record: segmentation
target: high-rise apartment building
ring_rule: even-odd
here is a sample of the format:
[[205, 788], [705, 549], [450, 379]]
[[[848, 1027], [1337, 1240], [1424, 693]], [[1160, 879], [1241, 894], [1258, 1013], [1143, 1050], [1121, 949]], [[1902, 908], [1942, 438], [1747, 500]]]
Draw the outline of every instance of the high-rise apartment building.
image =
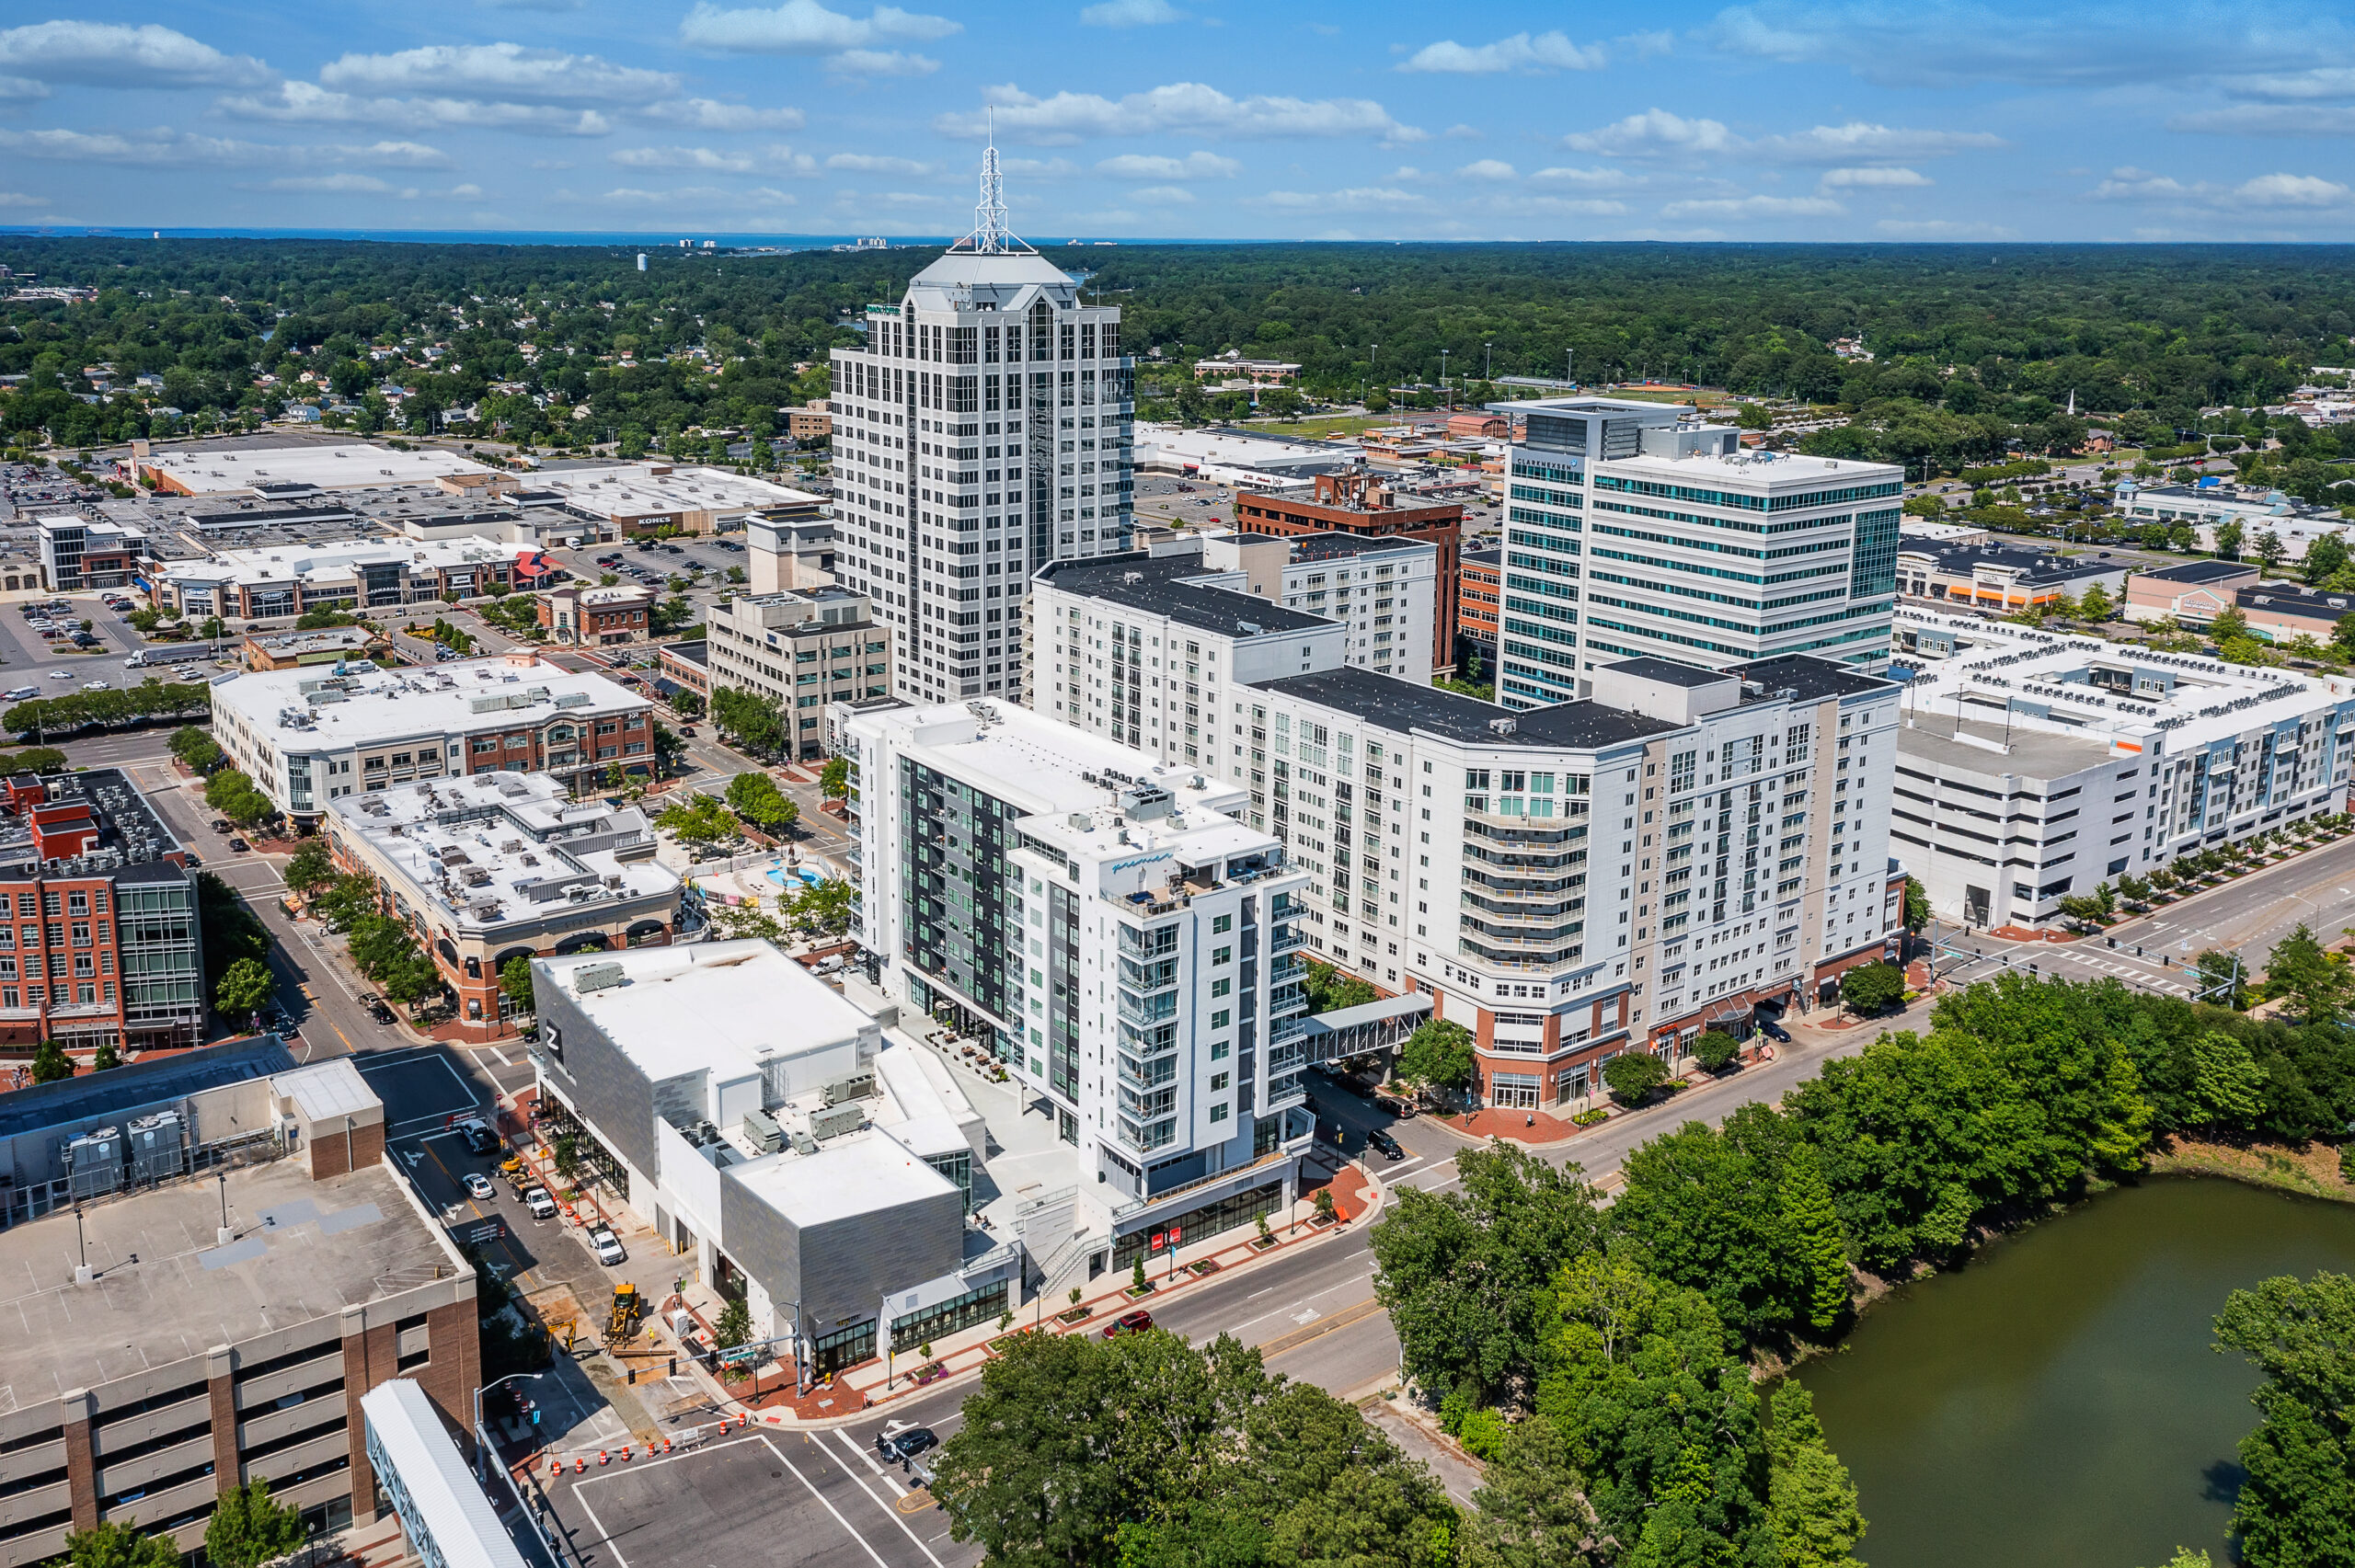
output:
[[1498, 696], [1508, 707], [1533, 708], [1581, 695], [1580, 679], [1612, 660], [1648, 655], [1716, 670], [1791, 654], [1811, 654], [1872, 672], [1885, 669], [1894, 598], [1903, 471], [1890, 464], [1742, 451], [1736, 429], [1689, 424], [1694, 408], [1588, 396], [1511, 404], [1526, 420], [1527, 441], [1510, 447]]
[[1131, 542], [1132, 360], [1121, 354], [1120, 309], [1084, 302], [1078, 282], [1008, 232], [994, 147], [985, 153], [976, 230], [913, 280], [898, 303], [867, 306], [866, 344], [834, 351], [832, 362], [838, 533], [835, 573], [845, 586], [868, 595], [894, 633], [894, 691], [913, 702], [936, 702], [989, 694], [1022, 702], [1021, 602], [1028, 577], [1047, 562], [1121, 552]]
[[1589, 678], [1594, 698], [1515, 713], [1451, 692], [1348, 667], [1257, 684], [1233, 701], [1226, 767], [1251, 789], [1250, 823], [1281, 838], [1307, 878], [1305, 925], [1311, 948], [1387, 992], [1431, 991], [1436, 1013], [1474, 1032], [1482, 1099], [1510, 1108], [1570, 1104], [1598, 1091], [1601, 1065], [1623, 1050], [1648, 1049], [1674, 1061], [1707, 1026], [1744, 1032], [1753, 1017], [1815, 1001], [1847, 967], [1888, 956], [1901, 925], [1901, 875], [1887, 855], [1898, 702], [1893, 683], [1821, 658], [1787, 656], [1715, 673], [1650, 657], [1602, 662]]
[[1247, 800], [1239, 788], [1021, 709], [983, 702], [856, 711], [844, 725], [855, 771], [850, 800], [861, 880], [857, 933], [887, 993], [980, 1036], [1033, 1101], [1050, 1112], [1071, 1173], [1035, 1177], [1046, 1188], [1077, 1187], [1074, 1223], [1039, 1255], [1051, 1289], [1075, 1248], [1094, 1271], [1126, 1267], [1171, 1222], [1193, 1241], [1289, 1205], [1314, 1128], [1305, 1106], [1301, 897], [1307, 880], [1275, 837], [1235, 820]]
[[1430, 633], [1430, 668], [1444, 675], [1453, 669], [1463, 506], [1460, 502], [1433, 501], [1400, 492], [1373, 474], [1355, 471], [1315, 475], [1313, 497], [1265, 494], [1239, 488], [1235, 499], [1237, 526], [1251, 532], [1290, 537], [1338, 533], [1382, 540], [1417, 539], [1433, 545], [1436, 598]]

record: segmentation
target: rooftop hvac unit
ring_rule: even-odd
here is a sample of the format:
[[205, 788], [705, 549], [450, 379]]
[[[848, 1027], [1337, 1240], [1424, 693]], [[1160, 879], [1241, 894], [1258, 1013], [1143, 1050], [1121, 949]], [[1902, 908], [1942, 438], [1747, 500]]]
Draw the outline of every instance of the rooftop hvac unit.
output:
[[833, 1081], [823, 1086], [823, 1101], [828, 1107], [874, 1095], [877, 1092], [876, 1075], [870, 1071], [848, 1075]]
[[867, 1119], [864, 1106], [855, 1104], [832, 1106], [813, 1113], [810, 1118], [810, 1130], [812, 1138], [822, 1140], [857, 1130], [867, 1125]]
[[132, 1181], [155, 1181], [178, 1175], [184, 1165], [185, 1127], [178, 1110], [168, 1110], [130, 1122], [128, 1143]]
[[809, 1133], [797, 1130], [787, 1134], [789, 1145], [796, 1153], [805, 1155], [816, 1153], [819, 1146]]
[[574, 974], [574, 988], [577, 994], [585, 994], [623, 985], [626, 980], [624, 967], [617, 963], [598, 963], [581, 966]]
[[764, 1153], [778, 1153], [785, 1146], [785, 1135], [779, 1123], [767, 1112], [757, 1109], [746, 1112], [742, 1124], [744, 1131], [749, 1139]]
[[71, 1195], [77, 1199], [92, 1197], [117, 1190], [122, 1183], [123, 1146], [119, 1128], [109, 1127], [74, 1138], [66, 1148]]

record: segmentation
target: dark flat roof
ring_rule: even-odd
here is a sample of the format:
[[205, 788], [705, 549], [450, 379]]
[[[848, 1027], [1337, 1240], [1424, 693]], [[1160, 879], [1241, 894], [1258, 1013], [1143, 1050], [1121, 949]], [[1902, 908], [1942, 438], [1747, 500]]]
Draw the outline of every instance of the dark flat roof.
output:
[[1185, 580], [1205, 575], [1206, 569], [1199, 555], [1154, 556], [1144, 551], [1050, 564], [1036, 576], [1060, 589], [1168, 618], [1196, 629], [1231, 636], [1303, 630], [1334, 624], [1328, 618], [1293, 610], [1257, 597]]
[[2186, 562], [2136, 574], [2141, 579], [2194, 584], [2216, 582], [2238, 576], [2256, 574], [2257, 567], [2254, 563], [2207, 559]]
[[118, 1110], [175, 1100], [213, 1087], [290, 1070], [297, 1065], [275, 1036], [266, 1036], [142, 1059], [101, 1072], [86, 1073], [0, 1094], [0, 1138], [106, 1117]]
[[1292, 561], [1323, 559], [1411, 549], [1437, 549], [1430, 542], [1399, 535], [1363, 535], [1332, 532], [1303, 535], [1254, 535], [1289, 543]]
[[2334, 618], [2355, 611], [2355, 593], [2308, 588], [2300, 585], [2269, 582], [2237, 588], [2233, 591], [2236, 604], [2261, 605], [2280, 609], [2287, 609]]
[[1894, 691], [1901, 682], [1866, 673], [1832, 661], [1804, 654], [1787, 654], [1728, 669], [1728, 672], [1764, 687], [1770, 692], [1792, 689], [1799, 700], [1809, 701]]
[[1461, 553], [1460, 558], [1463, 563], [1501, 567], [1502, 554], [1501, 548], [1467, 550]]
[[[1315, 702], [1393, 729], [1426, 731], [1466, 743], [1536, 749], [1604, 748], [1680, 729], [1685, 727], [1584, 700], [1519, 711], [1359, 667], [1345, 668], [1253, 683], [1253, 687]], [[1500, 734], [1489, 727], [1498, 720], [1511, 720], [1512, 732]]]
[[1687, 688], [1697, 688], [1739, 678], [1730, 672], [1705, 669], [1653, 656], [1637, 656], [1610, 662], [1601, 668], [1621, 671], [1638, 678]]

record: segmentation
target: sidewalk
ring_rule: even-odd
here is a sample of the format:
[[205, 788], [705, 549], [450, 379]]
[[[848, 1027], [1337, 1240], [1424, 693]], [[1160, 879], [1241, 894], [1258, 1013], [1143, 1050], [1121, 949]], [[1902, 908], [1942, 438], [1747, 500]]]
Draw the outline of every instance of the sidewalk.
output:
[[[1130, 1273], [1109, 1272], [1090, 1283], [1076, 1308], [1034, 1299], [1025, 1325], [1020, 1310], [1004, 1332], [993, 1322], [959, 1331], [935, 1343], [933, 1361], [920, 1368], [913, 1354], [866, 1361], [799, 1392], [790, 1359], [762, 1363], [756, 1376], [724, 1381], [698, 1362], [681, 1355], [677, 1382], [688, 1382], [703, 1395], [652, 1411], [655, 1427], [676, 1441], [717, 1421], [752, 1418], [776, 1427], [833, 1425], [895, 1399], [971, 1380], [1001, 1354], [1005, 1340], [1025, 1333], [1099, 1333], [1113, 1319], [1141, 1308], [1149, 1311], [1206, 1278], [1344, 1232], [1378, 1216], [1385, 1192], [1351, 1163], [1331, 1179], [1338, 1219], [1317, 1223], [1312, 1184], [1286, 1217], [1269, 1219], [1269, 1244], [1260, 1247], [1255, 1228], [1240, 1228], [1148, 1259], [1149, 1290], [1134, 1298], [1129, 1292]], [[718, 1293], [703, 1281], [689, 1281], [684, 1292], [654, 1302], [644, 1335], [649, 1346], [672, 1344], [661, 1320], [675, 1307], [684, 1306], [707, 1341], [724, 1303]], [[549, 1450], [511, 1462], [544, 1467], [553, 1462], [598, 1464], [598, 1454]]]

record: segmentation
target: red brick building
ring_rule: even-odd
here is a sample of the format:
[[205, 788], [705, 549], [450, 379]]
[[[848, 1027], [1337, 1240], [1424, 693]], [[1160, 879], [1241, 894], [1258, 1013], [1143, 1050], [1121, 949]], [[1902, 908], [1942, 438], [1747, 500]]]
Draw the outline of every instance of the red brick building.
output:
[[194, 883], [181, 847], [137, 788], [117, 769], [42, 777], [20, 773], [0, 784], [0, 1046], [28, 1048], [52, 1037], [70, 1048], [93, 1048], [104, 1042], [124, 1051], [195, 1046], [202, 1041], [205, 1010]]
[[566, 586], [539, 596], [536, 619], [556, 643], [577, 646], [598, 646], [643, 640], [650, 635], [650, 619], [657, 596], [651, 589], [636, 586], [594, 587]]
[[1354, 472], [1316, 475], [1314, 499], [1297, 499], [1240, 491], [1235, 498], [1236, 525], [1245, 531], [1285, 536], [1339, 532], [1369, 537], [1412, 537], [1436, 545], [1437, 598], [1432, 660], [1435, 675], [1453, 671], [1460, 585], [1460, 541], [1464, 511], [1463, 505], [1399, 498], [1373, 475]]

